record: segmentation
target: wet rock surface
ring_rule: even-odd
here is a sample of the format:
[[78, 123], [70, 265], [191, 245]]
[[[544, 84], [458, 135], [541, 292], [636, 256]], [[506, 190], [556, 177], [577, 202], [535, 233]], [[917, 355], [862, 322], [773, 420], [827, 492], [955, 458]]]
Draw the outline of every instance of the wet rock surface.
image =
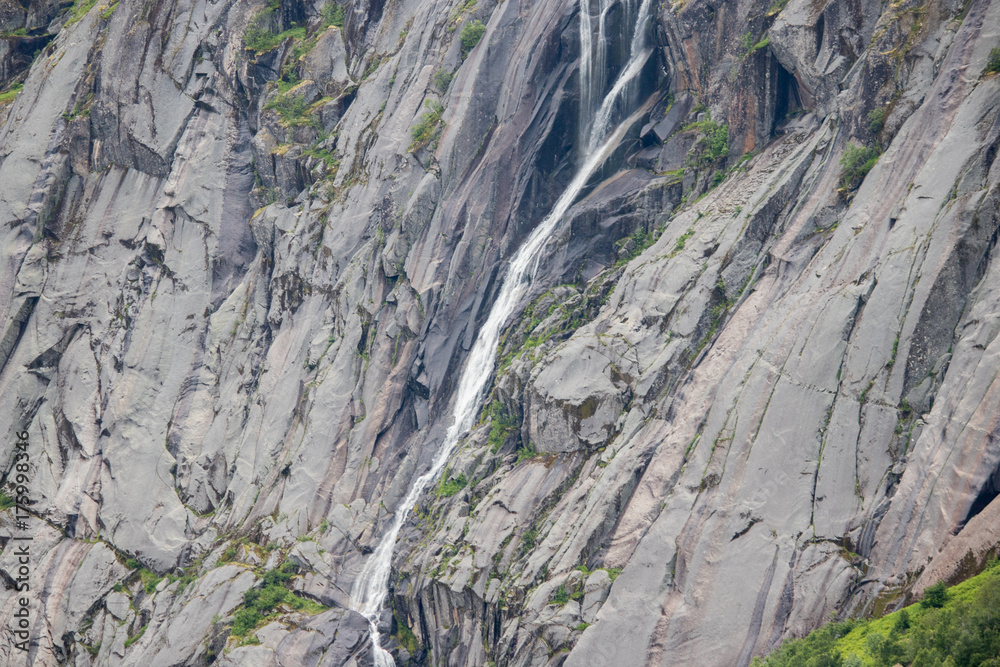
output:
[[[31, 434], [32, 651], [0, 642], [4, 664], [373, 665], [367, 620], [352, 609], [351, 588], [407, 492], [442, 442], [460, 369], [503, 279], [506, 262], [563, 191], [582, 161], [579, 2], [142, 3], [0, 4], [0, 427], [5, 444]], [[637, 96], [642, 109], [547, 242], [534, 284], [503, 333], [483, 414], [409, 518], [396, 545], [382, 642], [402, 665], [742, 664], [837, 614], [881, 613], [940, 578], [958, 581], [996, 554], [1000, 458], [996, 432], [997, 234], [1000, 77], [984, 72], [989, 51], [1000, 44], [1000, 6], [993, 1], [729, 3], [693, 0], [659, 6]], [[0, 511], [0, 576], [14, 573], [14, 509]], [[854, 145], [879, 155], [857, 180], [841, 178]], [[17, 594], [2, 590], [0, 620], [9, 628]], [[254, 603], [267, 592], [282, 598], [251, 619]], [[461, 43], [474, 20], [485, 26], [478, 44]], [[608, 72], [625, 57], [611, 49]]]

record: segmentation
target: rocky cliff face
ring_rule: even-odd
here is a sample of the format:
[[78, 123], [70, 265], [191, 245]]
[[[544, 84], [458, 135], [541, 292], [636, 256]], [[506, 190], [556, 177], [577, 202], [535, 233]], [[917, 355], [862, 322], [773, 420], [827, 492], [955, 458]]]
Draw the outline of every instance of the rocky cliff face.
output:
[[[17, 574], [14, 535], [32, 535], [30, 651], [17, 650], [11, 634], [19, 593], [0, 591], [4, 664], [372, 665], [368, 621], [355, 611], [350, 591], [413, 481], [431, 462], [449, 424], [457, 379], [517, 247], [553, 206], [584, 160], [588, 107], [607, 92], [628, 55], [620, 38], [598, 44], [596, 88], [582, 86], [581, 11], [619, 36], [632, 5], [546, 1], [158, 2], [0, 3], [0, 383], [4, 453], [12, 458], [18, 431], [29, 433], [31, 518], [25, 530], [5, 511], [0, 572], [8, 585]], [[1000, 77], [986, 71], [991, 49], [1000, 45], [1000, 3], [994, 1], [691, 0], [662, 3], [649, 27], [655, 47], [642, 71], [620, 142], [548, 239], [531, 288], [504, 330], [480, 423], [464, 437], [438, 483], [418, 503], [395, 546], [382, 642], [402, 665], [740, 665], [835, 615], [881, 613], [940, 578], [955, 580], [977, 570], [1000, 542], [1000, 468], [996, 238], [1000, 223]], [[283, 563], [302, 604], [278, 606], [243, 635], [234, 624], [266, 573]]]

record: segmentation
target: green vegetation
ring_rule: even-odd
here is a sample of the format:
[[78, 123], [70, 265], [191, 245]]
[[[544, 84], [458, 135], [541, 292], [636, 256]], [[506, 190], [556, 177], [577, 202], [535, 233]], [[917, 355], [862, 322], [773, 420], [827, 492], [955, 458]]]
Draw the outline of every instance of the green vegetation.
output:
[[116, 9], [118, 5], [118, 0], [116, 0], [113, 4], [109, 5], [101, 14], [101, 18], [104, 20], [110, 19]]
[[23, 83], [16, 83], [7, 90], [1, 93], [0, 94], [0, 105], [11, 103], [17, 96], [23, 88]]
[[477, 19], [466, 23], [460, 34], [461, 48], [461, 55], [463, 59], [467, 56], [470, 51], [477, 45], [485, 32], [485, 25]]
[[268, 0], [267, 6], [258, 12], [251, 21], [244, 35], [244, 44], [246, 50], [259, 54], [272, 50], [281, 44], [289, 37], [300, 40], [305, 38], [306, 28], [299, 26], [294, 26], [281, 32], [275, 32], [278, 26], [278, 22], [275, 14], [280, 5], [280, 0]]
[[457, 477], [448, 478], [447, 469], [435, 490], [435, 494], [439, 497], [452, 497], [468, 485], [468, 480], [463, 472]]
[[345, 17], [343, 9], [337, 2], [331, 0], [325, 4], [321, 10], [321, 27], [325, 29], [331, 26], [342, 28], [344, 24]]
[[711, 120], [706, 120], [692, 123], [684, 127], [682, 131], [694, 131], [702, 134], [701, 138], [697, 141], [688, 157], [689, 167], [704, 167], [709, 166], [727, 157], [729, 153], [728, 134], [728, 126], [724, 124], [718, 124]]
[[923, 597], [920, 602], [921, 607], [926, 608], [944, 608], [948, 598], [947, 588], [944, 582], [938, 582], [925, 589]]
[[78, 100], [70, 112], [66, 112], [62, 114], [63, 118], [68, 122], [80, 117], [89, 117], [91, 113], [91, 109], [90, 107], [94, 93], [90, 92], [82, 100]]
[[399, 644], [405, 648], [410, 655], [415, 655], [419, 649], [420, 645], [415, 635], [406, 624], [399, 621], [397, 616], [397, 633], [396, 637]]
[[22, 27], [10, 32], [4, 32], [0, 37], [6, 38], [13, 37], [26, 36], [27, 32], [26, 28]]
[[556, 591], [550, 601], [552, 604], [562, 605], [566, 604], [570, 599], [570, 595], [565, 585], [566, 584], [561, 584]]
[[487, 439], [491, 450], [494, 454], [502, 447], [508, 436], [514, 432], [518, 425], [516, 419], [506, 411], [502, 403], [498, 400], [494, 399], [484, 411], [484, 416], [489, 416], [491, 420], [491, 427]]
[[515, 464], [518, 464], [525, 460], [533, 458], [539, 454], [535, 449], [532, 443], [528, 442], [523, 447], [518, 450], [518, 455]]
[[158, 575], [147, 568], [141, 567], [139, 570], [139, 577], [143, 585], [144, 591], [148, 594], [153, 594], [158, 584], [164, 577]]
[[987, 65], [984, 71], [984, 74], [988, 74], [1000, 72], [1000, 47], [991, 49], [988, 60]]
[[6, 492], [0, 491], [0, 511], [5, 511], [10, 509], [15, 506], [15, 502], [13, 498], [8, 494]]
[[278, 606], [283, 605], [293, 610], [316, 613], [322, 610], [322, 606], [299, 597], [287, 588], [287, 584], [295, 575], [296, 571], [291, 563], [285, 562], [280, 567], [263, 573], [263, 587], [249, 590], [244, 593], [244, 607], [237, 612], [230, 632], [231, 636], [242, 637], [253, 630], [262, 622], [270, 619], [279, 613]]
[[148, 622], [140, 628], [136, 634], [128, 638], [124, 643], [124, 647], [128, 648], [142, 637], [148, 626]]
[[788, 4], [789, 0], [776, 0], [768, 9], [765, 15], [766, 17], [770, 17], [775, 15], [781, 11]]
[[290, 93], [281, 94], [279, 85], [279, 94], [264, 106], [265, 110], [274, 110], [280, 118], [283, 126], [290, 127], [316, 124], [309, 111], [310, 106], [306, 101], [304, 94], [294, 95]]
[[435, 74], [433, 78], [433, 82], [435, 86], [442, 94], [446, 92], [454, 75], [446, 69], [440, 69]]
[[64, 27], [68, 27], [78, 22], [96, 5], [98, 0], [76, 0], [71, 9], [70, 10], [70, 17], [66, 22]]
[[869, 130], [874, 134], [878, 134], [883, 128], [887, 110], [884, 106], [870, 111], [867, 116]]
[[842, 168], [840, 182], [843, 189], [849, 191], [857, 189], [869, 171], [874, 167], [880, 156], [880, 152], [877, 148], [861, 146], [849, 142], [840, 160], [840, 164]]
[[1000, 561], [994, 560], [982, 574], [949, 589], [941, 583], [926, 588], [922, 602], [881, 618], [865, 621], [849, 620], [842, 623], [832, 623], [813, 632], [804, 638], [786, 642], [765, 659], [755, 658], [754, 667], [892, 667], [898, 664], [912, 667], [1000, 667]]
[[688, 240], [694, 235], [695, 231], [694, 227], [691, 227], [680, 236], [676, 242], [673, 250], [671, 256], [675, 255], [684, 249]]
[[658, 235], [648, 232], [643, 228], [638, 228], [629, 236], [616, 242], [616, 245], [619, 249], [619, 256], [615, 266], [620, 266], [625, 264], [639, 255], [654, 243]]
[[439, 127], [444, 106], [435, 101], [429, 100], [425, 103], [425, 107], [430, 110], [422, 114], [419, 121], [411, 129], [411, 143], [408, 150], [412, 153], [423, 148], [436, 139], [439, 132]]

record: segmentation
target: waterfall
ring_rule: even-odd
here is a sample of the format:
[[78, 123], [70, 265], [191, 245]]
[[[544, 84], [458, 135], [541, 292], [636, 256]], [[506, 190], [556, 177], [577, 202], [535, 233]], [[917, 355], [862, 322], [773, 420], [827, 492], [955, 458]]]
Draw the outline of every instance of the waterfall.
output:
[[[625, 98], [636, 93], [634, 82], [650, 54], [646, 39], [650, 0], [642, 0], [632, 32], [630, 57], [593, 119], [586, 144], [585, 160], [548, 215], [531, 233], [510, 261], [509, 269], [487, 320], [481, 329], [462, 371], [455, 396], [453, 419], [429, 469], [417, 478], [397, 509], [390, 527], [365, 565], [352, 590], [355, 609], [369, 620], [377, 667], [394, 667], [394, 662], [389, 652], [381, 647], [377, 624], [388, 590], [388, 582], [394, 545], [403, 524], [422, 493], [444, 468], [460, 437], [474, 425], [488, 383], [493, 374], [496, 350], [502, 328], [527, 292], [534, 278], [544, 245], [590, 177], [615, 149], [636, 118], [629, 118], [612, 129], [612, 114], [616, 106], [632, 106]], [[581, 0], [581, 26], [588, 25], [586, 37], [581, 33], [581, 45], [587, 44], [587, 57], [581, 56], [581, 97], [591, 94], [597, 86], [603, 87], [605, 62], [604, 19], [612, 0], [601, 0], [596, 66], [590, 58], [590, 19], [586, 0]], [[583, 120], [590, 117], [591, 109], [581, 108], [581, 136], [586, 126]], [[586, 101], [589, 105], [595, 96]]]

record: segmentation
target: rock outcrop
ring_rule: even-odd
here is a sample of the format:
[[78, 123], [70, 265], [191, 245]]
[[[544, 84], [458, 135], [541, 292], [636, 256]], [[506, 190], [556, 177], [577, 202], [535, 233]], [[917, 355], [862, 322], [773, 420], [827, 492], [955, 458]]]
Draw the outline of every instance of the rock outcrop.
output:
[[[429, 465], [449, 423], [459, 372], [504, 279], [506, 262], [561, 195], [585, 156], [581, 75], [580, 3], [567, 1], [159, 2], [0, 3], [0, 426], [7, 463], [0, 516], [0, 660], [10, 665], [372, 665], [368, 621], [355, 610], [350, 591], [414, 480]], [[996, 238], [1000, 227], [1000, 77], [986, 66], [1000, 39], [1000, 1], [689, 0], [659, 5], [624, 136], [549, 237], [528, 295], [504, 330], [482, 416], [411, 514], [395, 547], [382, 643], [401, 665], [742, 665], [831, 618], [892, 610], [938, 578], [961, 579], [1000, 551], [997, 356]], [[31, 535], [30, 651], [14, 646], [16, 538]], [[14, 454], [19, 432], [28, 433], [30, 519], [19, 525]], [[629, 54], [611, 39], [601, 56], [603, 95]], [[624, 5], [605, 2], [609, 31], [623, 30]]]

